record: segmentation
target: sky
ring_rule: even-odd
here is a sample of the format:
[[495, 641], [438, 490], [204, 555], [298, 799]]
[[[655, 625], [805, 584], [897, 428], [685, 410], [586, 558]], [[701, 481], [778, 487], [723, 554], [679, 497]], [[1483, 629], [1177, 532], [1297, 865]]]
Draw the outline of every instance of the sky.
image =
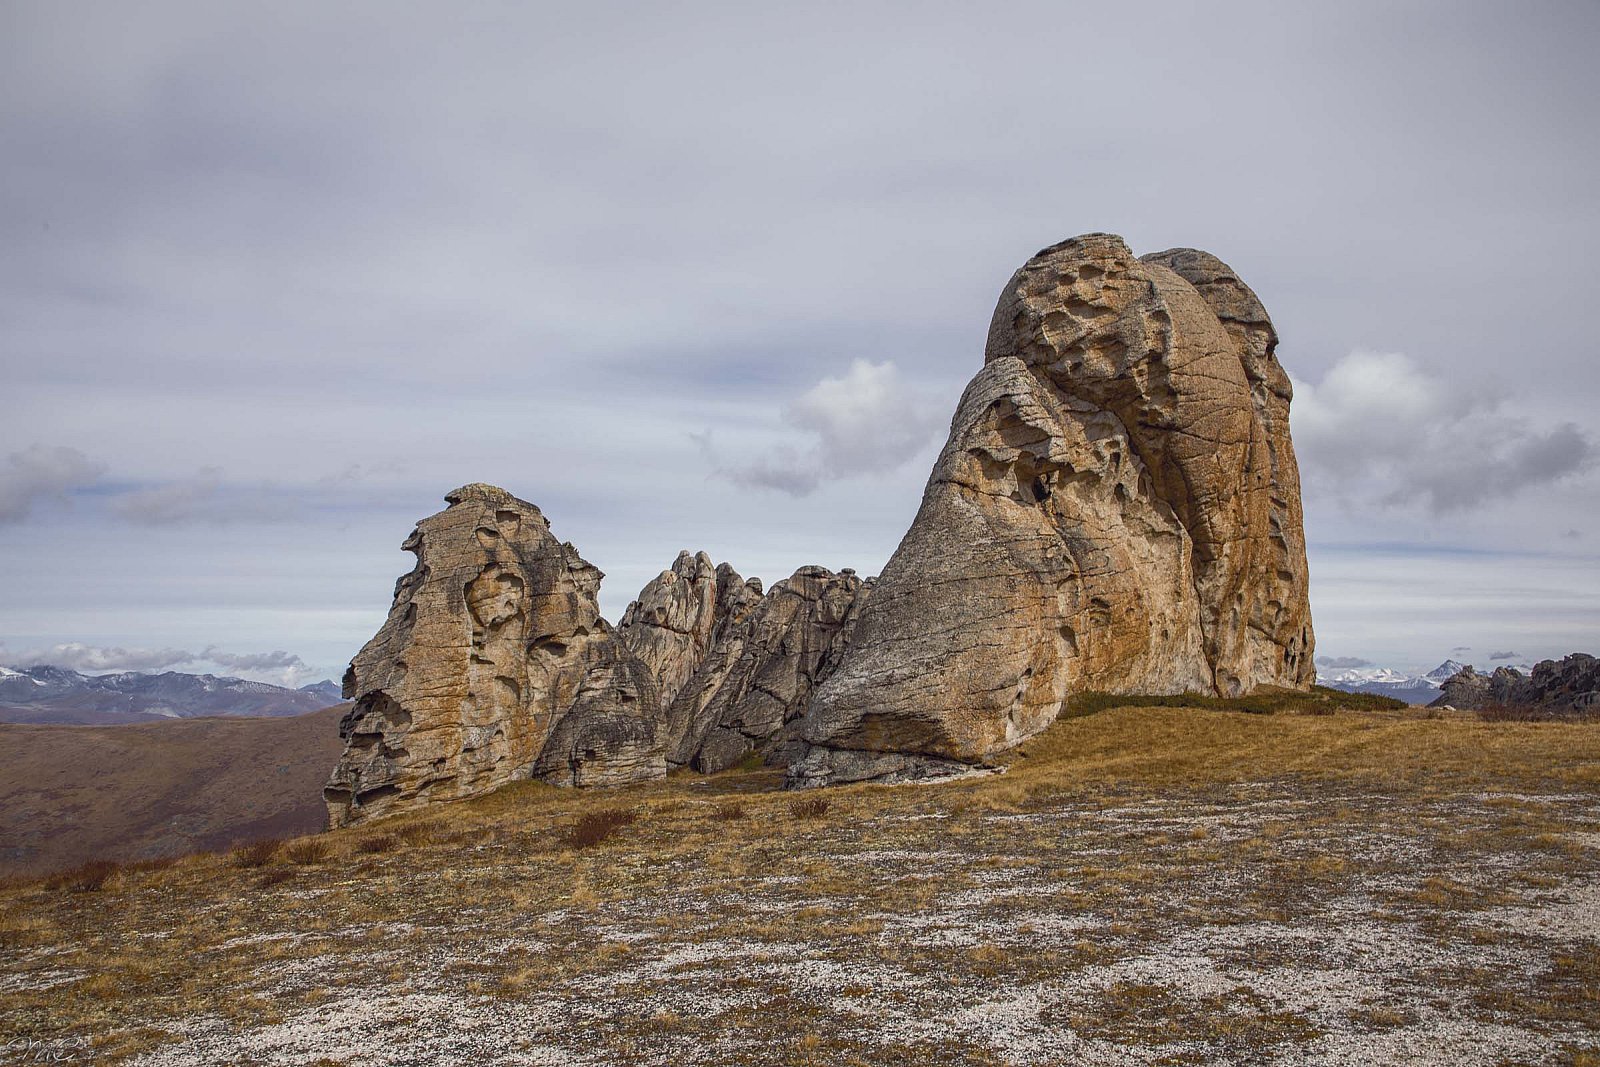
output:
[[530, 501], [607, 576], [600, 596], [610, 619], [684, 547], [773, 582], [807, 563], [877, 573], [906, 529], [964, 383], [980, 368], [989, 317], [1002, 284], [1038, 248], [1085, 231], [1119, 232], [1137, 252], [1199, 246], [1231, 263], [1270, 309], [1297, 392], [1290, 420], [1302, 469], [1318, 653], [1331, 662], [1430, 668], [1446, 656], [1487, 666], [1600, 649], [1600, 346], [1589, 326], [1600, 232], [1599, 5], [1587, 3], [1111, 4], [329, 3], [6, 2], [0, 14], [0, 664], [223, 672], [298, 684], [333, 676], [383, 621], [409, 529], [458, 484], [491, 481]]

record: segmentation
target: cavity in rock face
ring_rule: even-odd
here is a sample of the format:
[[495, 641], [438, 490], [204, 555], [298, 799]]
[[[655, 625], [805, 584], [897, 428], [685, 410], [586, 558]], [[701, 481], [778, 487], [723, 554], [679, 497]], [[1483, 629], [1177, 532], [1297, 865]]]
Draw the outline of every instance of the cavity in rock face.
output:
[[1067, 696], [1083, 691], [1239, 694], [1263, 685], [1306, 688], [1315, 677], [1298, 478], [1288, 430], [1289, 383], [1275, 357], [1276, 335], [1257, 298], [1215, 257], [1181, 248], [1138, 260], [1119, 237], [1095, 233], [1044, 249], [1015, 274], [1002, 292], [990, 329], [984, 368], [968, 385], [914, 521], [866, 605], [837, 670], [817, 690], [800, 730], [811, 748], [790, 772], [792, 784], [907, 777], [971, 763], [1033, 735], [1054, 720]]
[[398, 581], [389, 618], [353, 661], [344, 679], [344, 696], [357, 702], [339, 727], [348, 747], [324, 789], [332, 827], [437, 801], [477, 796], [513, 779], [535, 776], [563, 785], [615, 784], [664, 776], [660, 701], [652, 673], [619, 641], [599, 613], [596, 600], [602, 575], [569, 545], [556, 541], [538, 508], [492, 486], [473, 483], [447, 495], [448, 509], [421, 521], [402, 547], [417, 554], [416, 567]]

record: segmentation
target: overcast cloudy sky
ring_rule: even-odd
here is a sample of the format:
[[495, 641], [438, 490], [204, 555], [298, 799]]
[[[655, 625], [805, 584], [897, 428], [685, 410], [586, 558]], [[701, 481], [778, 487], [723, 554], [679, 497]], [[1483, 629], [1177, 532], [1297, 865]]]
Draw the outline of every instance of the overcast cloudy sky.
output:
[[1139, 252], [1196, 245], [1231, 262], [1271, 309], [1297, 390], [1292, 424], [1303, 467], [1319, 652], [1403, 666], [1600, 650], [1600, 357], [1592, 321], [1600, 208], [1599, 4], [888, 4], [176, 3], [7, 0], [0, 21], [0, 662], [226, 671], [282, 681], [333, 676], [382, 620], [410, 526], [459, 483], [490, 480], [534, 502], [603, 571], [609, 618], [681, 548], [702, 549], [770, 582], [809, 562], [875, 573], [905, 530], [961, 387], [978, 368], [992, 304], [1007, 275], [1039, 247], [1088, 230], [1121, 232]]

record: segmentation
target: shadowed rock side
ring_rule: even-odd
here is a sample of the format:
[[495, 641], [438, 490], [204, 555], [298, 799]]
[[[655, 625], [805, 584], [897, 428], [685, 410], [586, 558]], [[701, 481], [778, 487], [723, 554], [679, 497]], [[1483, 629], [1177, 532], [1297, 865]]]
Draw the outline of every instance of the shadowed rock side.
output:
[[[848, 569], [836, 574], [822, 567], [808, 566], [774, 585], [764, 598], [759, 596], [759, 584], [740, 585], [746, 596], [728, 596], [719, 616], [714, 643], [694, 673], [667, 708], [665, 736], [668, 763], [709, 773], [727, 768], [754, 751], [772, 763], [786, 763], [800, 753], [796, 730], [816, 685], [831, 674], [848, 642], [870, 585]], [[728, 568], [725, 589], [734, 590], [737, 576]]]
[[1084, 691], [1239, 694], [1265, 684], [1305, 689], [1315, 679], [1297, 473], [1288, 432], [1289, 385], [1274, 356], [1276, 337], [1259, 300], [1216, 258], [1182, 249], [1137, 260], [1118, 237], [1095, 234], [1047, 248], [1012, 276], [994, 313], [984, 368], [967, 388], [913, 524], [881, 577], [837, 672], [818, 689], [802, 729], [810, 751], [790, 771], [796, 785], [949, 772], [1033, 735], [1053, 721], [1068, 694]]
[[417, 554], [417, 566], [398, 581], [388, 621], [354, 659], [344, 680], [344, 694], [357, 702], [339, 725], [347, 746], [324, 791], [332, 827], [433, 802], [479, 795], [513, 779], [535, 776], [560, 785], [602, 785], [662, 777], [666, 772], [660, 744], [661, 706], [652, 674], [616, 637], [596, 607], [601, 573], [553, 535], [538, 508], [490, 485], [473, 484], [447, 494], [448, 509], [421, 521], [402, 547]]
[[759, 579], [744, 580], [726, 563], [713, 567], [709, 555], [684, 552], [631, 602], [617, 632], [655, 676], [666, 715], [664, 741], [667, 763], [710, 773], [732, 766], [753, 751], [774, 762], [786, 762], [799, 752], [793, 725], [803, 713], [816, 684], [832, 671], [852, 629], [868, 585], [849, 570], [836, 574], [818, 566], [804, 567], [763, 596]]

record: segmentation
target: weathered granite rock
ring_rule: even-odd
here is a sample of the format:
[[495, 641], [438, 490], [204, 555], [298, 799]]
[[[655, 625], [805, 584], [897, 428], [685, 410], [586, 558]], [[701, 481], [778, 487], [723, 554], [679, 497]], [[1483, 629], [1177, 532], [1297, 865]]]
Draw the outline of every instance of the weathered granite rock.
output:
[[[757, 602], [737, 598], [720, 610], [718, 633], [709, 653], [667, 709], [666, 752], [669, 763], [709, 773], [732, 766], [753, 751], [777, 763], [799, 754], [795, 730], [816, 685], [831, 673], [848, 642], [870, 585], [848, 569], [836, 574], [822, 567], [810, 566], [777, 583]], [[734, 588], [732, 569], [726, 588]]]
[[438, 801], [476, 796], [514, 779], [534, 776], [563, 785], [612, 784], [664, 776], [666, 768], [661, 747], [661, 707], [653, 676], [599, 615], [596, 599], [602, 575], [569, 545], [556, 541], [538, 508], [490, 485], [470, 484], [447, 495], [448, 509], [421, 521], [402, 547], [417, 554], [416, 567], [398, 581], [388, 620], [353, 660], [344, 680], [344, 696], [357, 702], [340, 724], [347, 747], [324, 792], [333, 827]]
[[1467, 666], [1441, 684], [1441, 695], [1429, 706], [1476, 710], [1498, 707], [1564, 712], [1586, 711], [1600, 707], [1600, 659], [1588, 654], [1573, 653], [1560, 660], [1544, 660], [1535, 665], [1528, 676], [1513, 668], [1501, 667], [1486, 676]]
[[744, 580], [727, 562], [713, 567], [711, 559], [704, 551], [692, 556], [683, 550], [670, 568], [646, 585], [636, 600], [628, 605], [617, 633], [655, 676], [663, 707], [667, 709], [728, 629], [741, 623], [763, 598], [760, 579]]
[[1265, 447], [1266, 538], [1261, 538], [1261, 518], [1254, 510], [1245, 516], [1251, 554], [1240, 562], [1240, 576], [1246, 593], [1244, 642], [1247, 667], [1240, 684], [1278, 684], [1304, 688], [1315, 681], [1307, 591], [1309, 587], [1299, 471], [1288, 427], [1293, 385], [1276, 357], [1278, 336], [1259, 298], [1223, 262], [1208, 253], [1191, 249], [1174, 249], [1141, 257], [1142, 262], [1166, 266], [1192, 284], [1228, 333], [1244, 369], [1254, 413], [1252, 449], [1250, 455], [1252, 469], [1260, 478], [1261, 447]]
[[1544, 660], [1534, 666], [1528, 681], [1539, 704], [1545, 707], [1578, 710], [1600, 709], [1600, 659], [1588, 654], [1573, 653], [1560, 660]]
[[672, 565], [644, 587], [638, 599], [629, 604], [617, 628], [617, 633], [654, 675], [662, 704], [668, 706], [708, 652], [717, 620], [718, 584], [716, 569], [706, 552], [693, 555], [683, 550]]
[[1036, 733], [1055, 719], [1066, 696], [1083, 691], [1239, 694], [1263, 685], [1305, 688], [1315, 679], [1298, 480], [1288, 429], [1289, 383], [1275, 358], [1276, 336], [1261, 304], [1223, 263], [1203, 253], [1178, 249], [1137, 260], [1119, 237], [1095, 233], [1044, 249], [1013, 276], [1001, 296], [991, 326], [984, 366], [965, 392], [911, 528], [882, 574], [838, 669], [816, 692], [801, 731], [811, 749], [790, 775], [793, 785], [880, 777], [873, 755], [921, 756], [934, 764], [971, 763]]
[[[1478, 672], [1470, 665], [1463, 668], [1440, 685], [1440, 696], [1429, 706], [1448, 707], [1476, 710], [1485, 708], [1495, 703], [1503, 703], [1507, 688], [1504, 683], [1509, 680], [1509, 672], [1501, 677], [1502, 691], [1498, 699], [1491, 689], [1491, 678]], [[1499, 674], [1506, 669], [1502, 668], [1494, 673]]]

